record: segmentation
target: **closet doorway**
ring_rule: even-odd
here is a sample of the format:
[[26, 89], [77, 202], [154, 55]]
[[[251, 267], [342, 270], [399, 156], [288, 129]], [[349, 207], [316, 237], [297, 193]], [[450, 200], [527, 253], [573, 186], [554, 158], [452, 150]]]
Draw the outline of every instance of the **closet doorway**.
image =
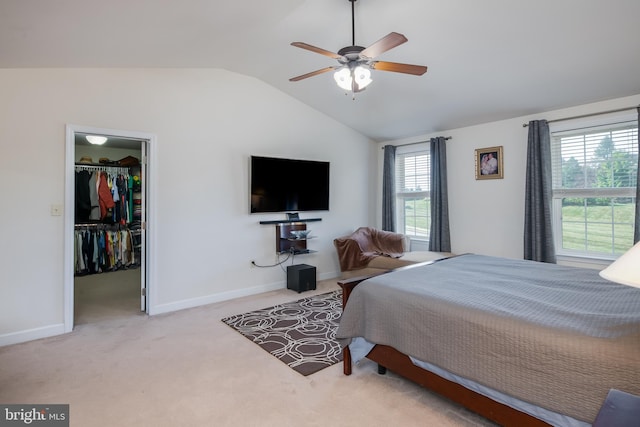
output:
[[[65, 329], [68, 333], [76, 325], [149, 313], [149, 276], [148, 272], [149, 246], [148, 226], [149, 163], [149, 152], [155, 137], [135, 132], [120, 131], [74, 126], [67, 126], [67, 170], [65, 207]], [[101, 144], [90, 143], [95, 136]]]

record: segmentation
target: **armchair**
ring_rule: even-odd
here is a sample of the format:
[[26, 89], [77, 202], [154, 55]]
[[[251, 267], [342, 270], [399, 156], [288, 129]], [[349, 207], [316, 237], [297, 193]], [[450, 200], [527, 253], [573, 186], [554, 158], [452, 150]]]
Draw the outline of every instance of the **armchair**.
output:
[[411, 264], [445, 258], [453, 254], [446, 252], [419, 251], [409, 252], [409, 238], [402, 234], [380, 230], [370, 227], [361, 227], [349, 235], [334, 239], [334, 245], [337, 251], [341, 272], [347, 272], [364, 269], [372, 269], [380, 271], [393, 269]]

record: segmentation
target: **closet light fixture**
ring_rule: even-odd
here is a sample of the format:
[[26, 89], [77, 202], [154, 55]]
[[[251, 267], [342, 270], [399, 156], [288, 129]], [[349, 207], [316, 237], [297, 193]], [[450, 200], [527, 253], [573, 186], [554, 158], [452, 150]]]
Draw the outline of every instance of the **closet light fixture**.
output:
[[104, 144], [107, 140], [107, 137], [103, 136], [93, 135], [87, 135], [86, 138], [89, 143], [96, 145], [100, 145]]

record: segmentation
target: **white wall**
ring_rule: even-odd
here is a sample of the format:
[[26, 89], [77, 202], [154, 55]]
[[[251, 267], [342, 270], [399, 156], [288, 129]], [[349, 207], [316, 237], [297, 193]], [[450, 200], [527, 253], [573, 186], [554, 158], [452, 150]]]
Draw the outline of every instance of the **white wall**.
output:
[[[447, 141], [447, 157], [450, 223], [452, 251], [456, 253], [468, 252], [522, 259], [523, 253], [525, 172], [528, 129], [521, 125], [532, 120], [546, 119], [551, 120], [607, 111], [619, 108], [634, 107], [640, 104], [640, 94], [623, 98], [569, 108], [528, 116], [439, 132], [435, 134], [422, 135], [407, 139], [386, 142], [394, 145], [427, 140], [437, 136], [452, 136], [451, 140]], [[503, 145], [504, 167], [504, 179], [484, 180], [475, 180], [475, 149]], [[378, 148], [378, 169], [382, 168], [383, 152]], [[376, 203], [380, 203], [382, 191], [377, 191]], [[381, 190], [381, 171], [378, 176], [378, 183]], [[379, 215], [375, 223], [382, 224]]]
[[284, 214], [252, 215], [248, 213], [248, 159], [251, 154], [331, 161], [331, 208], [330, 212], [302, 213], [301, 217], [321, 217], [323, 221], [311, 224], [317, 238], [309, 244], [319, 252], [295, 260], [317, 266], [319, 278], [333, 277], [339, 270], [332, 239], [374, 221], [373, 210], [376, 147], [367, 138], [255, 79], [222, 70], [188, 69], [5, 69], [0, 71], [0, 189], [1, 198], [0, 225], [0, 345], [59, 333], [64, 317], [63, 288], [63, 217], [50, 215], [50, 206], [64, 204], [65, 152], [65, 128], [67, 124], [156, 134], [155, 188], [155, 256], [152, 311], [162, 312], [285, 286], [285, 273], [279, 268], [252, 268], [250, 260], [265, 264], [275, 261], [274, 227], [259, 225], [258, 221], [284, 218]]
[[131, 141], [131, 146], [136, 148], [122, 148], [110, 147], [106, 145], [101, 146], [91, 145], [75, 145], [75, 161], [78, 162], [84, 157], [90, 157], [94, 164], [99, 164], [99, 159], [104, 157], [112, 161], [116, 161], [124, 158], [128, 156], [131, 156], [141, 160], [141, 142]]

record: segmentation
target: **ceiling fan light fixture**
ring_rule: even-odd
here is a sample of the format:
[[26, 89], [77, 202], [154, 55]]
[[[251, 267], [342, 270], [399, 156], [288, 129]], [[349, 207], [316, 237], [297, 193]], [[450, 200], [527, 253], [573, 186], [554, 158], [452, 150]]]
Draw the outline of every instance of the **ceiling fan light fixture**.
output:
[[338, 86], [344, 90], [347, 91], [359, 92], [363, 90], [372, 82], [371, 75], [371, 71], [365, 67], [360, 65], [353, 68], [348, 66], [344, 66], [338, 69], [334, 74], [334, 78]]
[[107, 137], [103, 136], [93, 135], [86, 135], [86, 140], [90, 143], [94, 145], [100, 145], [104, 144], [107, 140]]

